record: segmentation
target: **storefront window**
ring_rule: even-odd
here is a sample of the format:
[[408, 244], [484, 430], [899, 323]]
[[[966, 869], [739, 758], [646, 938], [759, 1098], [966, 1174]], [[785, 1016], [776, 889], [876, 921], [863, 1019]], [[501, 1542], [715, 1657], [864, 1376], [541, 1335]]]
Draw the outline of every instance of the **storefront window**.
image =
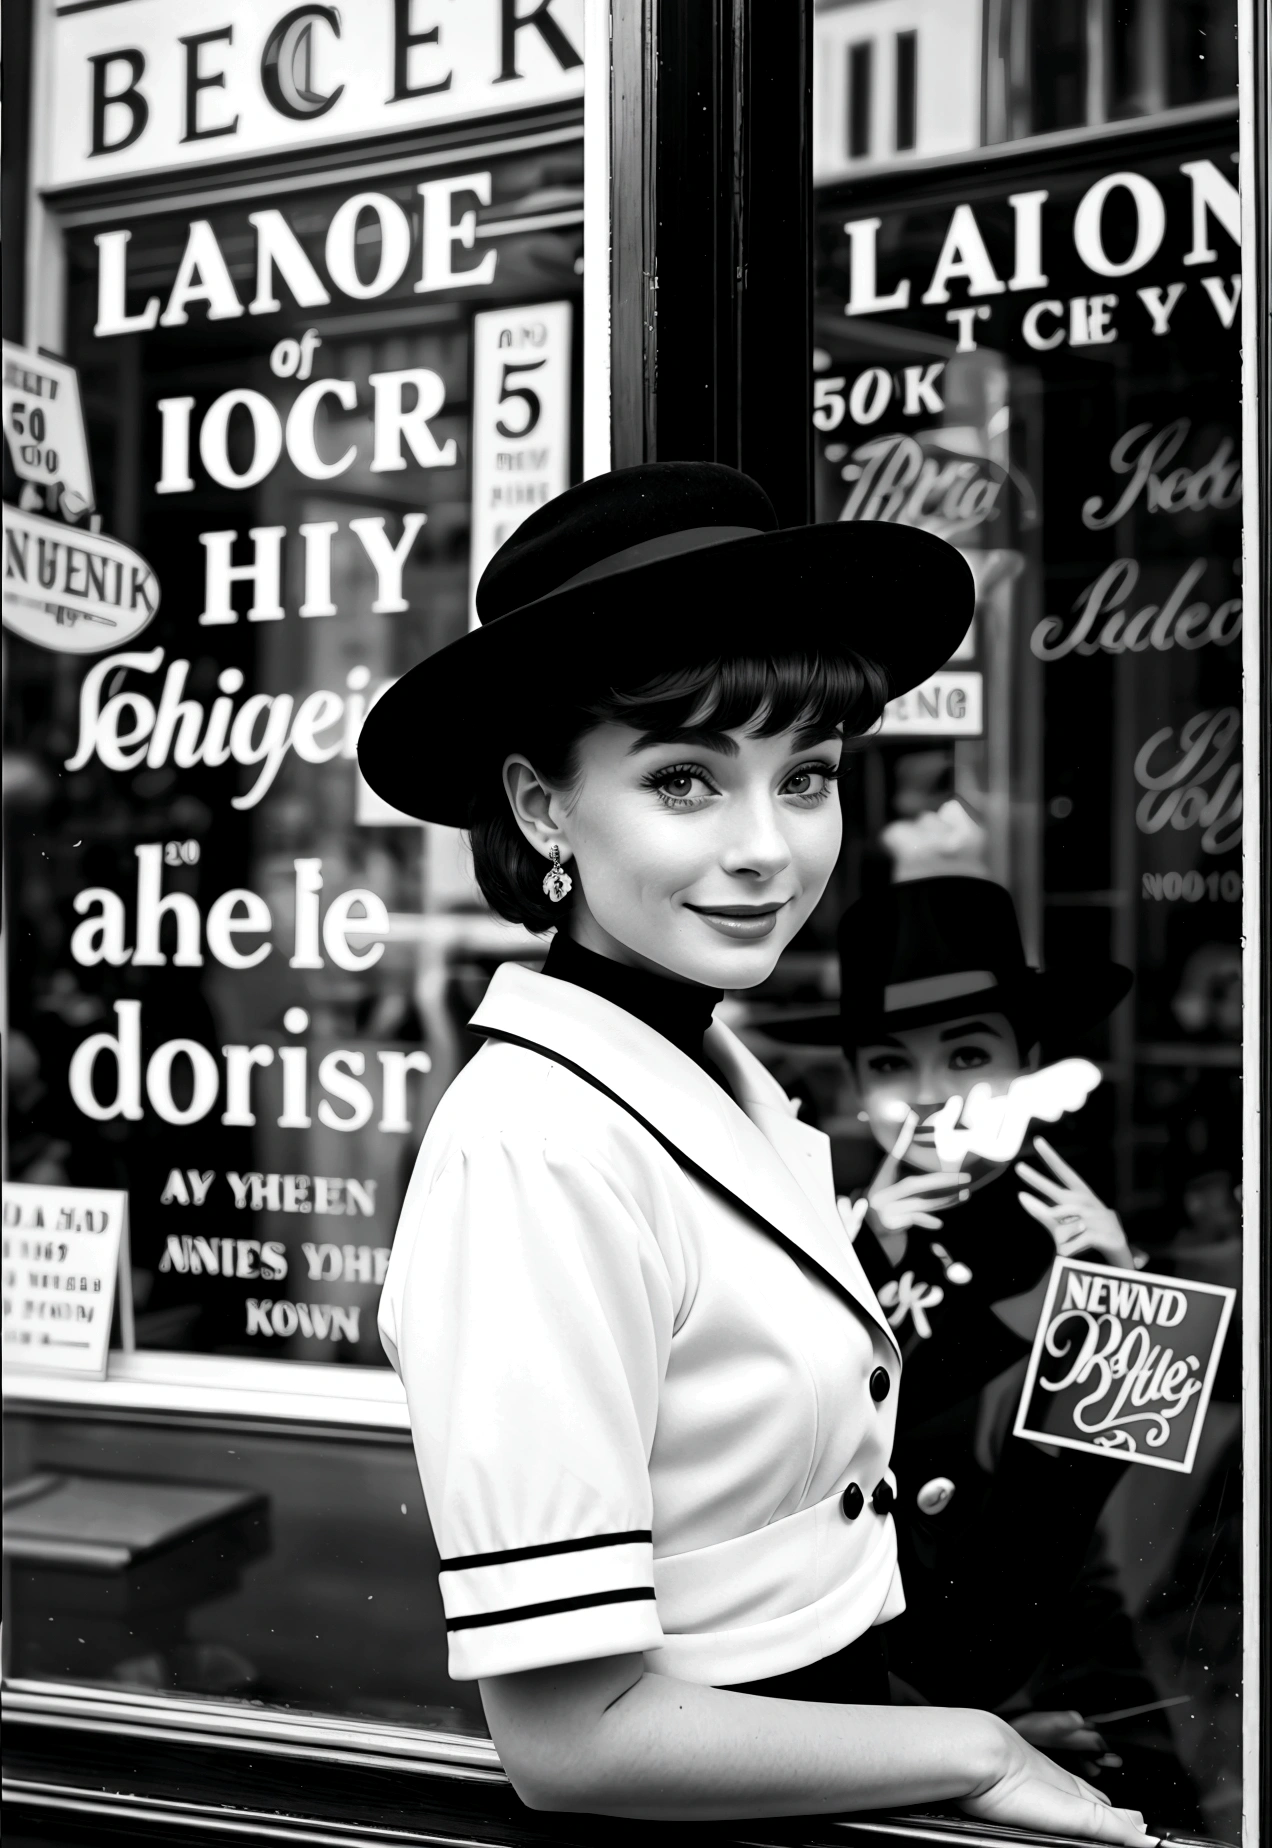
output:
[[[464, 1011], [492, 961], [534, 948], [483, 915], [459, 839], [381, 809], [358, 778], [353, 753], [363, 712], [398, 672], [465, 631], [480, 569], [521, 515], [579, 475], [582, 162], [577, 139], [544, 148], [273, 195], [254, 186], [205, 208], [94, 218], [66, 231], [67, 357], [77, 370], [101, 529], [136, 549], [153, 574], [159, 607], [146, 625], [103, 608], [65, 629], [66, 648], [13, 648], [10, 747], [30, 774], [15, 831], [14, 1023], [25, 1091], [12, 1177], [128, 1190], [137, 1347], [384, 1367], [374, 1314], [400, 1201], [427, 1113], [455, 1071]], [[34, 590], [44, 528], [14, 537], [14, 568]], [[85, 661], [80, 651], [122, 623], [138, 633]]]
[[[431, 1109], [473, 1047], [462, 1029], [496, 964], [543, 948], [486, 911], [459, 835], [385, 808], [359, 778], [354, 750], [365, 711], [405, 668], [467, 631], [483, 566], [524, 516], [583, 472], [583, 7], [568, 0], [520, 13], [493, 0], [441, 26], [390, 0], [355, 12], [232, 5], [210, 27], [197, 8], [37, 8], [31, 249], [25, 330], [6, 325], [4, 418], [8, 1076], [5, 1254], [7, 1681], [203, 1699], [433, 1733], [485, 1733], [478, 1700], [448, 1682], [433, 1549], [400, 1388], [380, 1346], [375, 1313], [404, 1189]], [[80, 1272], [53, 1231], [112, 1226], [120, 1275]], [[109, 1353], [96, 1305], [115, 1288]]]
[[[894, 704], [844, 786], [848, 838], [837, 885], [766, 997], [745, 1009], [748, 1030], [832, 1139], [845, 1202], [874, 1187], [883, 1155], [863, 1098], [863, 1071], [835, 1045], [795, 1045], [781, 1024], [793, 1008], [826, 1007], [854, 970], [836, 964], [834, 930], [846, 905], [939, 877], [954, 909], [978, 881], [1009, 892], [1028, 963], [1047, 970], [1125, 969], [1127, 998], [1097, 1009], [1076, 977], [1071, 1013], [1042, 1027], [1034, 1064], [1089, 1060], [1090, 1095], [1045, 1132], [1057, 1165], [1025, 1150], [1046, 1204], [1122, 1229], [1123, 1243], [1085, 1254], [1094, 1264], [1237, 1295], [1241, 1278], [1241, 683], [1240, 266], [1235, 117], [1159, 118], [1127, 134], [927, 160], [916, 174], [880, 144], [868, 178], [825, 157], [817, 204], [813, 409], [818, 519], [908, 521], [958, 544], [976, 575], [977, 618], [965, 648], [927, 685]], [[1019, 1504], [1039, 1600], [1051, 1596], [1049, 1550], [1068, 1519], [1077, 1553], [1027, 1677], [986, 1702], [1008, 1712], [1062, 1708], [1100, 1717], [1117, 1763], [1100, 1776], [1116, 1802], [1151, 1802], [1162, 1822], [1235, 1841], [1241, 1819], [1241, 1444], [1239, 1311], [1214, 1362], [1212, 1393], [1193, 1455], [1165, 1469], [1092, 1378], [1089, 1457], [1055, 1448]], [[1235, 70], [1230, 9], [986, 9], [986, 137], [1003, 141], [1232, 95]], [[969, 1207], [950, 1200], [926, 1233], [897, 1234], [881, 1288], [917, 1383], [945, 1302], [973, 1284], [958, 1241]], [[1022, 1360], [967, 1399], [977, 1436], [947, 1480], [948, 1497], [1009, 1474], [1027, 1368]], [[892, 68], [894, 26], [917, 23], [917, 78], [949, 24], [863, 6], [819, 14], [819, 95], [834, 100], [831, 37], [870, 38]], [[959, 1456], [950, 1385], [942, 1417], [906, 1440], [934, 1478], [939, 1457]], [[909, 1647], [917, 1686], [940, 1684], [936, 1627]], [[1016, 1302], [1019, 1332], [1031, 1340], [1048, 1311], [1039, 1296]], [[836, 125], [822, 117], [818, 148], [832, 148]]]

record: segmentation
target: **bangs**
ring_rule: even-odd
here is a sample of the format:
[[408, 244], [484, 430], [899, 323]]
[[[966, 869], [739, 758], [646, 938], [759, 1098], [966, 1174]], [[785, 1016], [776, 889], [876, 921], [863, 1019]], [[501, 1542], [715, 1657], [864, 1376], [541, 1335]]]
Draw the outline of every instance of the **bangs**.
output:
[[637, 730], [653, 741], [693, 728], [717, 732], [746, 731], [763, 739], [791, 731], [813, 739], [841, 731], [847, 737], [862, 735], [879, 719], [889, 696], [887, 677], [880, 666], [858, 657], [794, 654], [721, 659], [657, 676], [633, 691], [612, 690], [585, 708], [594, 722], [616, 722]]

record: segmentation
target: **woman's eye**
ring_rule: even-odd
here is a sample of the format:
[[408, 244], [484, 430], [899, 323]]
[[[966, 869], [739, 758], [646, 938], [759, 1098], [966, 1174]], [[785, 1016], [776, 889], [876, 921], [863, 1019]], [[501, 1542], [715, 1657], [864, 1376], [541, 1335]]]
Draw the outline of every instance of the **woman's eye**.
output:
[[866, 1063], [869, 1071], [880, 1076], [894, 1076], [908, 1069], [906, 1060], [899, 1055], [881, 1054], [870, 1058]]
[[802, 765], [787, 778], [783, 786], [784, 793], [794, 797], [807, 807], [824, 801], [829, 795], [838, 775], [838, 766], [820, 762]]
[[950, 1057], [951, 1069], [960, 1071], [978, 1068], [990, 1063], [991, 1054], [983, 1048], [971, 1045], [957, 1048]]
[[714, 788], [706, 774], [699, 766], [673, 766], [652, 773], [644, 779], [645, 785], [654, 791], [664, 806], [681, 809], [699, 806], [714, 793]]

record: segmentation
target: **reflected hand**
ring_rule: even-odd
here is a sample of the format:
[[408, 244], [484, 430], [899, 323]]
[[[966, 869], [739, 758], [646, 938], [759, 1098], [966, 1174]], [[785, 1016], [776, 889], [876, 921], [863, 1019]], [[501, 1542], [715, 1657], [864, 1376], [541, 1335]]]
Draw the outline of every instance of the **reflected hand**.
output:
[[868, 1218], [875, 1228], [891, 1232], [917, 1227], [940, 1232], [944, 1223], [938, 1215], [965, 1198], [970, 1177], [965, 1173], [952, 1174], [939, 1172], [909, 1176], [883, 1187], [872, 1185], [868, 1198]]
[[[1003, 1721], [1003, 1767], [988, 1787], [961, 1800], [959, 1807], [975, 1819], [1036, 1831], [1075, 1837], [1134, 1848], [1157, 1848], [1156, 1839], [1146, 1833], [1141, 1812], [1113, 1807], [1106, 1795], [1037, 1750]], [[1058, 1716], [1067, 1723], [1072, 1716]]]
[[935, 1231], [943, 1230], [942, 1221], [937, 1215], [963, 1199], [971, 1178], [967, 1173], [924, 1172], [898, 1178], [900, 1164], [920, 1119], [911, 1111], [902, 1126], [892, 1150], [888, 1153], [867, 1190], [868, 1207], [867, 1218], [875, 1231], [898, 1232], [916, 1226]]
[[1117, 1213], [1100, 1200], [1076, 1170], [1061, 1158], [1041, 1136], [1034, 1137], [1034, 1147], [1052, 1170], [1053, 1179], [1023, 1161], [1015, 1163], [1016, 1174], [1036, 1191], [1017, 1193], [1019, 1202], [1052, 1236], [1059, 1256], [1068, 1257], [1089, 1250], [1101, 1252], [1116, 1266], [1133, 1269], [1133, 1256]]
[[1034, 1747], [1052, 1753], [1077, 1754], [1082, 1775], [1088, 1779], [1098, 1777], [1101, 1770], [1120, 1767], [1122, 1760], [1109, 1750], [1104, 1737], [1075, 1710], [1060, 1711], [1031, 1711], [1012, 1716], [1008, 1724]]

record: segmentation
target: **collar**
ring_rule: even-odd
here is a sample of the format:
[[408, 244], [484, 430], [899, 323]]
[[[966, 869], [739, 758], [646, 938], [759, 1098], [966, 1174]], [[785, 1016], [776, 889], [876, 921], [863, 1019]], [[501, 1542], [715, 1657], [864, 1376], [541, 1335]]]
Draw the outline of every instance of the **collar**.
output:
[[899, 1350], [837, 1212], [827, 1137], [797, 1119], [794, 1105], [763, 1065], [725, 1025], [715, 1021], [706, 1034], [705, 1051], [725, 1075], [731, 1097], [700, 1066], [649, 1025], [598, 994], [511, 963], [499, 967], [470, 1025], [477, 1034], [506, 1037], [569, 1064], [608, 1091], [650, 1128], [660, 1142], [750, 1215], [868, 1319]]

